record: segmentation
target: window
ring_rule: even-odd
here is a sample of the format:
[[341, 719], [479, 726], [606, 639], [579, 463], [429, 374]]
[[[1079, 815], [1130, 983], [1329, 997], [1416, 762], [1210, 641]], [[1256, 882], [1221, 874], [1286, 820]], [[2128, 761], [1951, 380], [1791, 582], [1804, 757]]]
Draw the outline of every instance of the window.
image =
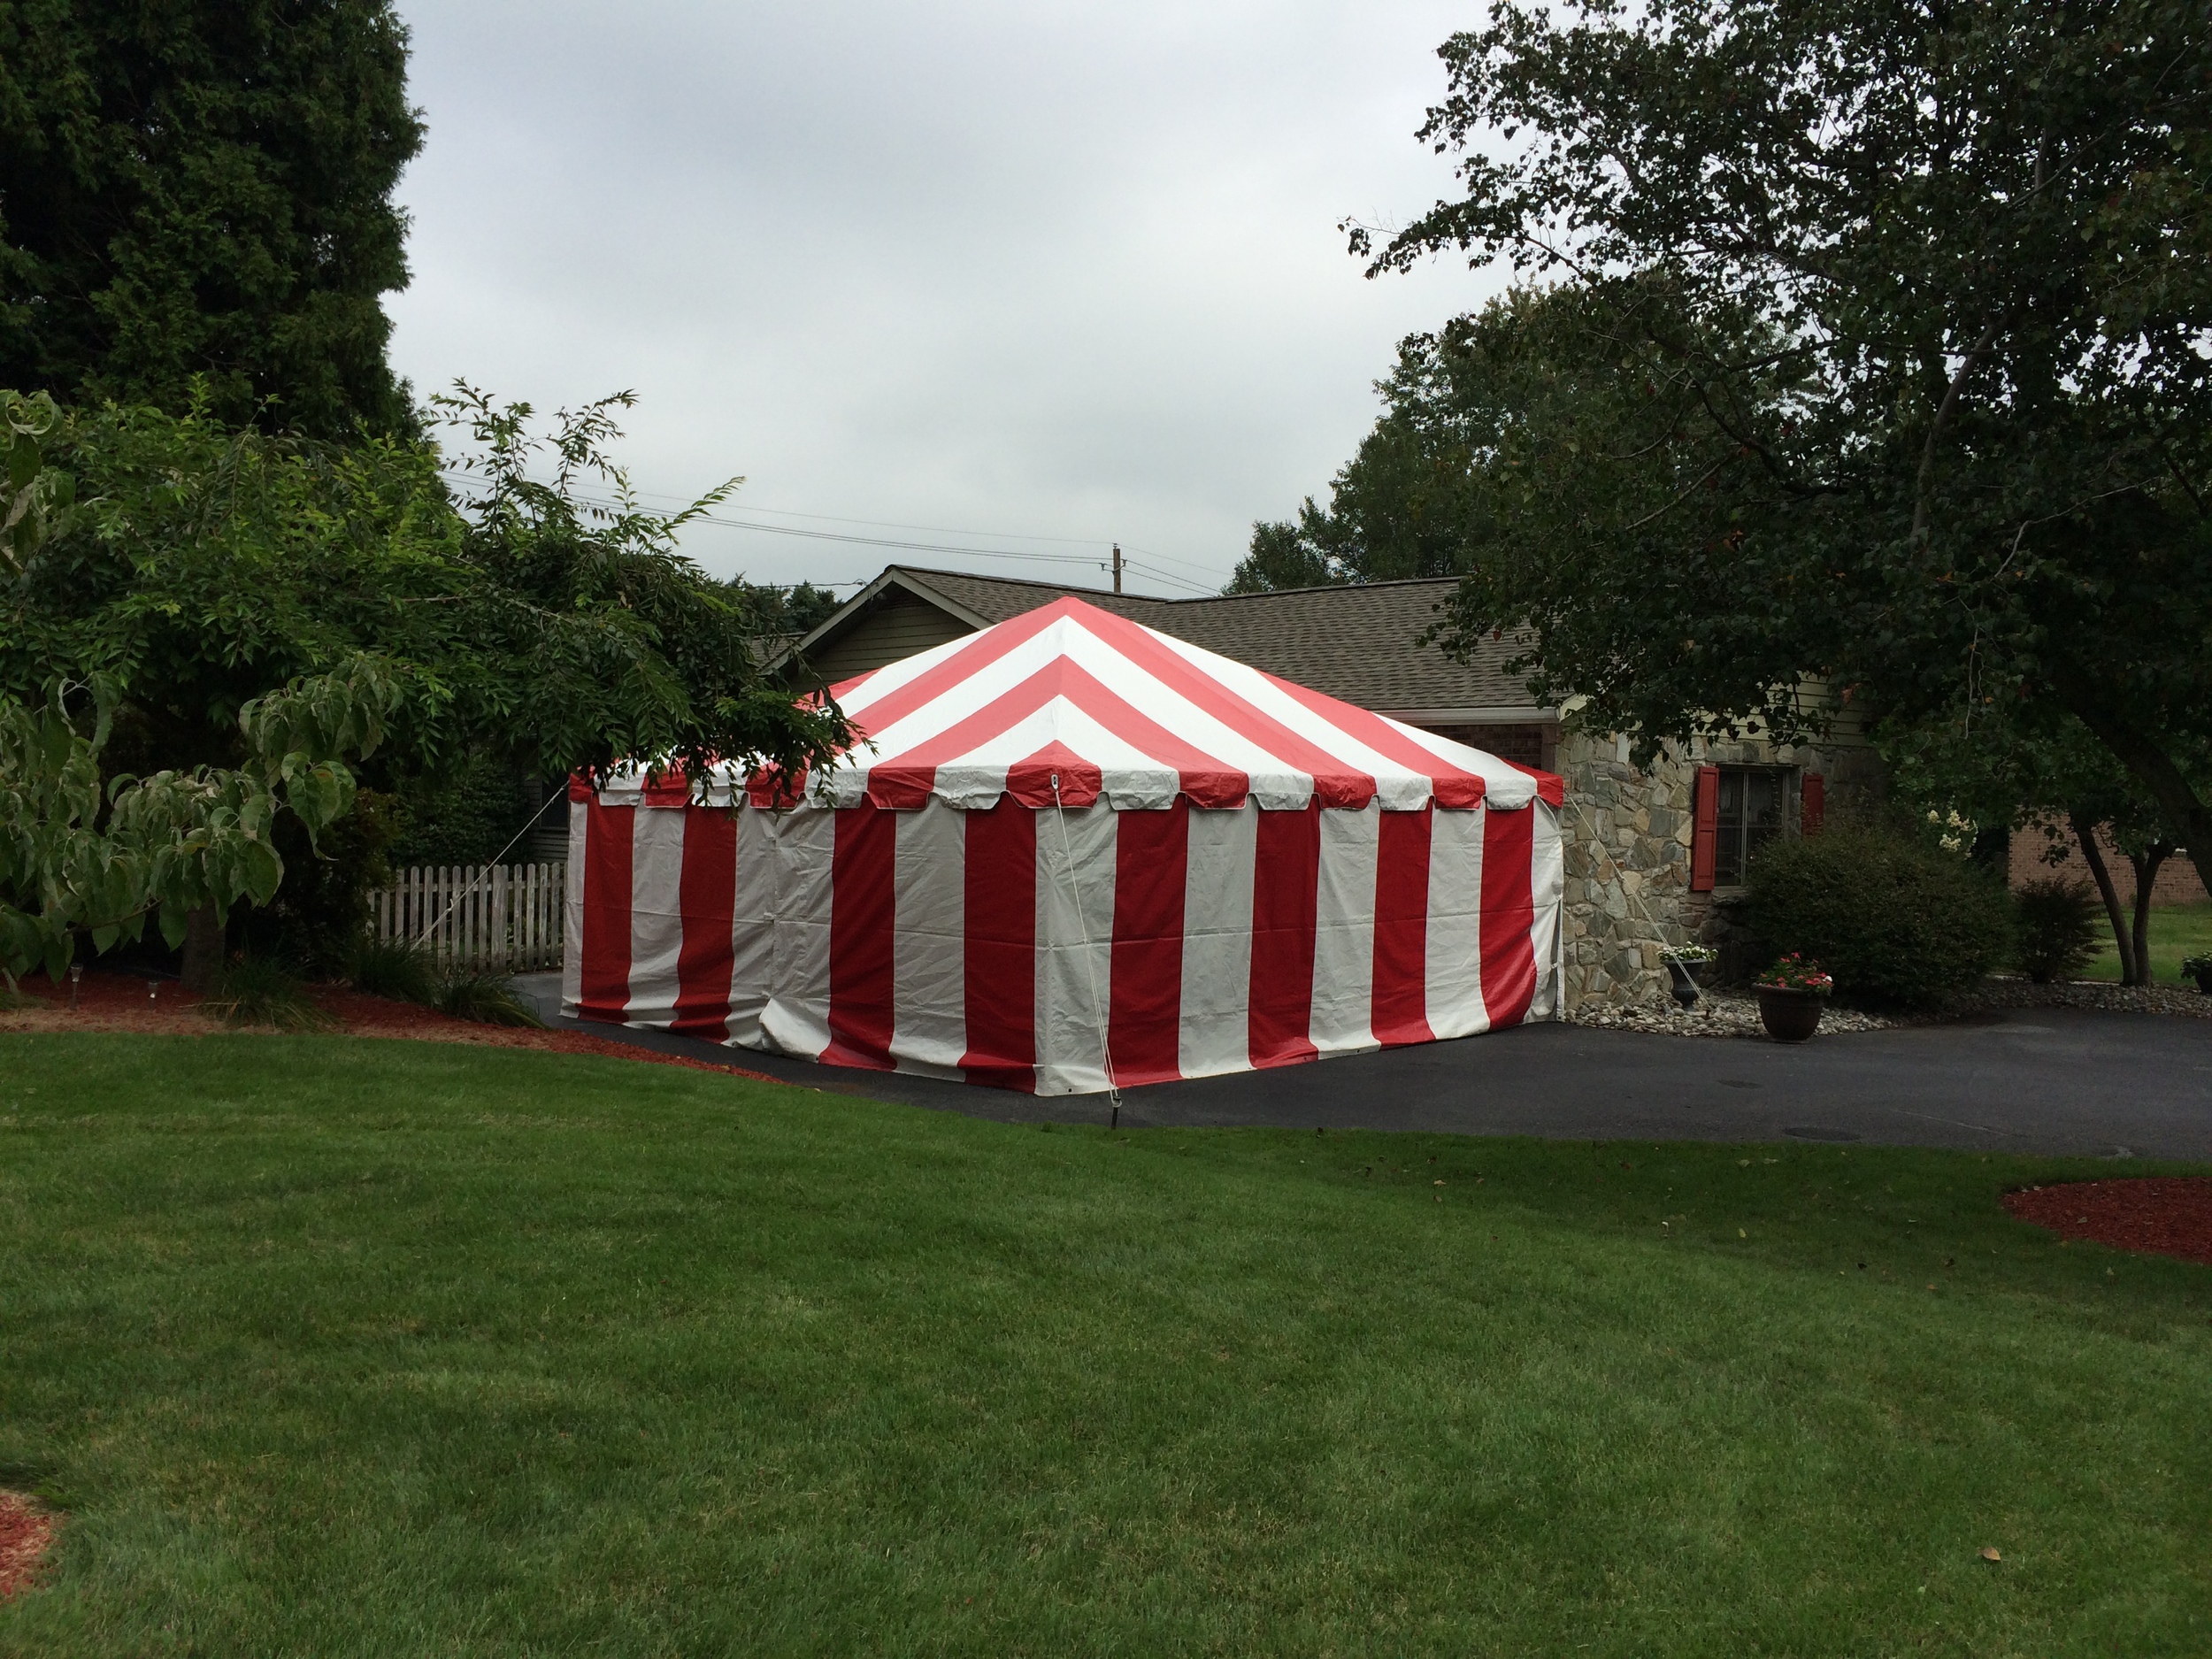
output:
[[1713, 879], [1716, 886], [1740, 885], [1749, 860], [1763, 844], [1784, 831], [1786, 773], [1774, 769], [1721, 767], [1719, 772], [1715, 812]]

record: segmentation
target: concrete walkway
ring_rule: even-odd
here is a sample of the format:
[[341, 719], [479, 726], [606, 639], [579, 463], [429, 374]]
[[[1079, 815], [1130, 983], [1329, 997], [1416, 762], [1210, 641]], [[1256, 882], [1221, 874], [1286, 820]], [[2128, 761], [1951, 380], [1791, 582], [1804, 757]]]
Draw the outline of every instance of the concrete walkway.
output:
[[[1375, 1129], [1572, 1139], [1855, 1141], [2056, 1154], [2212, 1159], [2212, 1022], [2160, 1016], [2042, 1010], [1903, 1031], [1824, 1035], [1801, 1047], [1747, 1040], [1675, 1038], [1551, 1025], [1260, 1072], [1153, 1086], [1125, 1091], [1120, 1122], [1139, 1126], [1259, 1125]], [[520, 983], [561, 1025], [646, 1047], [747, 1067], [809, 1087], [1005, 1121], [1106, 1121], [1106, 1096], [1040, 1098], [924, 1078], [834, 1068], [655, 1033], [557, 1020], [557, 976], [531, 976]]]

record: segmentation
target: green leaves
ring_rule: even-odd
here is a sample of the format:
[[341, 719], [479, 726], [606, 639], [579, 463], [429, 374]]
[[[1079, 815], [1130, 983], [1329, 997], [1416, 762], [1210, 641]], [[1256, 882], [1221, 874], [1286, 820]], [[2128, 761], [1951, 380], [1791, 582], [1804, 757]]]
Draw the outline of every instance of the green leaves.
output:
[[1471, 578], [1453, 618], [1457, 638], [1524, 625], [1540, 684], [1588, 697], [1590, 719], [1649, 737], [1795, 719], [1793, 688], [1809, 679], [1854, 686], [1874, 716], [1983, 730], [1994, 710], [2033, 737], [2078, 719], [2200, 846], [2212, 847], [2212, 801], [2185, 762], [2212, 734], [2212, 12], [2180, 0], [1868, 7], [1838, 0], [1655, 0], [1647, 6], [1497, 0], [1485, 26], [1446, 43], [1450, 89], [1421, 136], [1461, 157], [1462, 189], [1383, 245], [1348, 227], [1372, 273], [1451, 251], [1559, 280], [1548, 294], [1517, 296], [1402, 357], [1392, 415], [1458, 426], [1467, 437], [1469, 492], [1501, 503], [1501, 530], [1470, 518]]
[[73, 480], [66, 473], [45, 465], [41, 441], [58, 425], [61, 415], [50, 396], [42, 392], [27, 398], [12, 391], [0, 391], [0, 442], [5, 445], [6, 489], [0, 496], [0, 559], [19, 570], [47, 539], [66, 530], [72, 522], [75, 495]]
[[314, 833], [349, 810], [356, 785], [342, 757], [372, 744], [403, 701], [398, 680], [388, 664], [357, 658], [329, 675], [299, 680], [247, 706], [239, 718], [250, 763], [242, 768], [198, 767], [113, 780], [103, 795], [99, 761], [118, 691], [111, 681], [87, 687], [56, 680], [40, 708], [0, 695], [0, 970], [17, 975], [42, 964], [57, 975], [66, 965], [77, 931], [88, 932], [98, 951], [140, 935], [148, 914], [157, 913], [165, 940], [180, 944], [188, 911], [208, 906], [220, 918], [241, 901], [264, 906], [274, 897], [285, 872], [270, 834], [279, 810], [294, 810]]

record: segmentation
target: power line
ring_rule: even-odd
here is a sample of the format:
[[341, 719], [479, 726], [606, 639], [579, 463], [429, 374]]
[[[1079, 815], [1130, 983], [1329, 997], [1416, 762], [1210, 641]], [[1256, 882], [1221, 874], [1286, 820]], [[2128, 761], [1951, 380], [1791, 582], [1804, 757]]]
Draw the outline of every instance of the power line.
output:
[[[1109, 568], [1106, 557], [1034, 552], [857, 535], [845, 533], [759, 523], [705, 513], [695, 516], [691, 522], [797, 538], [903, 551], [1023, 563], [1087, 566], [1102, 570]], [[1154, 579], [1210, 597], [1216, 590], [1156, 567], [1130, 561], [1127, 568], [1141, 570]], [[1064, 537], [1018, 537], [1012, 533], [944, 531], [937, 533], [995, 536], [1007, 540], [1028, 539], [1065, 545], [1101, 547], [1101, 541]], [[618, 509], [625, 505], [619, 499], [572, 488], [571, 494], [587, 504]], [[826, 522], [902, 528], [882, 521], [841, 518], [834, 516], [792, 513]], [[1137, 549], [1156, 558], [1211, 575], [1205, 566]], [[865, 585], [862, 582], [823, 582], [822, 587]], [[465, 472], [467, 469], [448, 463], [448, 470]]]

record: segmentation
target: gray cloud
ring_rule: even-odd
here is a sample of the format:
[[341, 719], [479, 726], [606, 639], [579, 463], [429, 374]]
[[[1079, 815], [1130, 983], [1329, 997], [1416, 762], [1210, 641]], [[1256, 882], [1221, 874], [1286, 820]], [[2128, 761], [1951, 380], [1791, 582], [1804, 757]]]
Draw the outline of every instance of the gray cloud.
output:
[[[1449, 188], [1448, 165], [1410, 139], [1443, 81], [1432, 50], [1468, 13], [1454, 5], [899, 4], [852, 0], [788, 7], [402, 1], [414, 35], [412, 96], [428, 115], [429, 142], [401, 189], [413, 218], [411, 288], [393, 299], [397, 365], [426, 391], [461, 375], [546, 407], [630, 386], [642, 396], [623, 451], [641, 489], [684, 498], [734, 472], [749, 478], [740, 507], [1087, 541], [1089, 546], [937, 535], [906, 538], [1088, 558], [1118, 538], [1156, 570], [1210, 588], [1226, 579], [1256, 517], [1282, 516], [1342, 463], [1375, 413], [1371, 387], [1398, 337], [1469, 307], [1496, 285], [1454, 265], [1365, 282], [1334, 228], [1340, 218], [1404, 219]], [[686, 546], [711, 568], [771, 580], [854, 580], [890, 559], [1085, 580], [1081, 568], [887, 550], [703, 526]], [[901, 539], [905, 533], [790, 517], [770, 522]]]

